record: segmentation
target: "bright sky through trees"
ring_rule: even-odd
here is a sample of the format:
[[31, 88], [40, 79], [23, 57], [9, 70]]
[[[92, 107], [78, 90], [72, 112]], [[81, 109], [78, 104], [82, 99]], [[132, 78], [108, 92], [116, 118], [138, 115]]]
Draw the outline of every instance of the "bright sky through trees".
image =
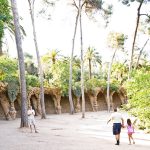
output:
[[[54, 8], [49, 8], [51, 13], [51, 20], [47, 20], [46, 17], [41, 16], [36, 13], [36, 26], [38, 42], [41, 55], [45, 54], [48, 50], [55, 49], [60, 50], [62, 54], [66, 56], [70, 56], [72, 44], [72, 39], [75, 19], [76, 13], [74, 8], [66, 3], [66, 0], [59, 0]], [[121, 3], [118, 3], [118, 0], [110, 0], [114, 6], [114, 10], [113, 15], [107, 28], [104, 28], [104, 22], [97, 14], [97, 22], [90, 20], [84, 14], [83, 21], [83, 37], [84, 51], [90, 46], [95, 47], [98, 52], [102, 55], [104, 60], [110, 57], [112, 54], [107, 46], [106, 40], [107, 36], [110, 31], [115, 32], [122, 32], [128, 35], [127, 48], [131, 50], [131, 45], [135, 24], [137, 10], [136, 12], [137, 7], [134, 6], [130, 7], [123, 6]], [[18, 7], [20, 15], [23, 19], [20, 21], [25, 30], [27, 35], [23, 41], [23, 50], [35, 56], [35, 50], [33, 40], [31, 21], [30, 19], [29, 12], [28, 4], [26, 0], [18, 0]], [[10, 37], [7, 32], [6, 36], [8, 38], [6, 42], [8, 46], [5, 48], [9, 50], [9, 54], [15, 57], [17, 52], [15, 49], [15, 43]], [[75, 54], [80, 55], [80, 45], [78, 33], [77, 36], [75, 46]], [[42, 6], [41, 5], [40, 0], [36, 0], [35, 7], [36, 5], [36, 10], [40, 11]], [[143, 45], [144, 41], [140, 43]]]

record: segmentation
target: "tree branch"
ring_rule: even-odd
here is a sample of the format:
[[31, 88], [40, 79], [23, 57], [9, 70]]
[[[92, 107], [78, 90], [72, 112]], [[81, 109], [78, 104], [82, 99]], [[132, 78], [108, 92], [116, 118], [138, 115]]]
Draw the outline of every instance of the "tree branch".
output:
[[73, 5], [78, 9], [79, 9], [75, 1], [76, 0], [73, 0], [74, 4]]
[[86, 2], [85, 0], [81, 6], [81, 11], [83, 7]]
[[146, 14], [140, 14], [140, 16], [148, 16], [146, 17], [150, 18], [150, 15]]

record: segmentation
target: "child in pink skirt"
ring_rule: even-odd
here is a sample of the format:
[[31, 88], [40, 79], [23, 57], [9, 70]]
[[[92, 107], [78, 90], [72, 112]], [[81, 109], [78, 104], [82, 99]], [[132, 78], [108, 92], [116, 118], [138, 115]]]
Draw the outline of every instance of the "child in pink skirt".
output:
[[131, 139], [133, 142], [134, 145], [135, 143], [135, 142], [132, 135], [133, 135], [134, 131], [134, 127], [130, 119], [127, 119], [127, 127], [126, 125], [128, 133], [129, 145], [131, 145]]

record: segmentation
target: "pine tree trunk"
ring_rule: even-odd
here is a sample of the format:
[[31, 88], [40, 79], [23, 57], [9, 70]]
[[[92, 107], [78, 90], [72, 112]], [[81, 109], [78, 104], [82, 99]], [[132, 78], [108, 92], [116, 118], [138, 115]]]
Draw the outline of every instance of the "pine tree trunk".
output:
[[38, 64], [39, 73], [40, 85], [40, 95], [41, 111], [42, 115], [41, 116], [42, 119], [46, 119], [46, 113], [45, 109], [44, 94], [43, 79], [43, 71], [40, 58], [38, 46], [36, 32], [35, 28], [34, 13], [34, 1], [36, 0], [33, 0], [33, 2], [31, 5], [31, 0], [28, 0], [29, 5], [30, 9], [31, 21], [32, 21], [33, 33], [34, 41], [36, 52]]
[[28, 123], [27, 108], [27, 102], [26, 87], [25, 70], [24, 57], [22, 47], [22, 43], [20, 29], [19, 19], [19, 15], [18, 13], [16, 0], [11, 0], [11, 3], [14, 20], [15, 31], [15, 35], [16, 43], [17, 48], [19, 64], [20, 77], [21, 91], [20, 90], [21, 94], [21, 123], [20, 127], [28, 127]]
[[76, 17], [75, 26], [74, 33], [72, 41], [72, 51], [70, 61], [70, 68], [69, 73], [70, 71], [69, 82], [69, 95], [70, 109], [71, 114], [75, 113], [74, 112], [74, 109], [72, 97], [72, 68], [73, 68], [72, 64], [74, 51], [74, 47], [76, 34], [78, 22], [79, 14], [79, 10]]
[[81, 0], [79, 0], [79, 14], [80, 28], [80, 37], [81, 51], [81, 86], [82, 100], [82, 118], [85, 118], [85, 102], [84, 87], [84, 70], [83, 55], [83, 42], [82, 27], [82, 17], [81, 13], [82, 9], [81, 4]]
[[129, 73], [128, 78], [130, 78], [130, 74], [132, 71], [133, 61], [134, 51], [135, 43], [137, 35], [138, 25], [139, 27], [140, 15], [140, 11], [144, 0], [142, 0], [139, 5], [138, 9], [137, 10], [137, 17], [136, 26], [135, 30], [134, 35], [132, 46], [131, 57], [129, 67]]
[[115, 50], [110, 63], [109, 65], [107, 79], [107, 104], [108, 110], [110, 113], [110, 84], [111, 74], [111, 70], [114, 58], [116, 54], [117, 49], [115, 49]]
[[136, 63], [135, 68], [136, 70], [139, 64], [140, 58], [144, 49], [147, 44], [149, 40], [149, 38], [148, 38], [145, 43], [141, 50], [140, 51], [139, 55], [138, 56], [137, 62]]

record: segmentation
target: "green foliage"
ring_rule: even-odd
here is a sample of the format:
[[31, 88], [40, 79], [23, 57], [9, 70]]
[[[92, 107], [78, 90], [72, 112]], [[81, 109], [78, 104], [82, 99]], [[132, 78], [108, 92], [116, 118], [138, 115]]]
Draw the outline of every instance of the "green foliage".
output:
[[35, 65], [33, 61], [33, 56], [27, 53], [24, 53], [25, 61], [25, 68], [28, 74], [33, 75], [37, 75], [38, 74], [37, 67], [35, 67]]
[[106, 13], [108, 15], [112, 14], [112, 5], [108, 5], [106, 10], [105, 8], [104, 10], [104, 3], [105, 5], [104, 1], [100, 0], [86, 0], [85, 3], [85, 10], [86, 12], [90, 12], [91, 13], [93, 11], [100, 11], [100, 10], [105, 12], [103, 13]]
[[18, 92], [19, 86], [18, 78], [18, 74], [17, 69], [18, 69], [17, 62], [15, 59], [12, 59], [5, 56], [1, 56], [0, 59], [0, 80], [8, 83], [8, 95], [10, 100], [13, 101], [16, 99], [16, 96]]
[[10, 9], [9, 5], [8, 0], [0, 0], [0, 41], [1, 43], [4, 34], [4, 30], [5, 24], [10, 24], [8, 23], [12, 20], [12, 16], [10, 14]]
[[112, 79], [110, 85], [110, 90], [113, 91], [117, 91], [119, 88], [120, 84], [118, 80], [114, 79]]
[[85, 54], [84, 61], [85, 61], [85, 65], [87, 65], [89, 70], [89, 78], [91, 78], [92, 74], [93, 73], [92, 68], [97, 67], [97, 64], [99, 64], [99, 67], [102, 63], [102, 61], [101, 57], [97, 51], [96, 53], [96, 49], [93, 47], [91, 47], [89, 46]]
[[85, 2], [84, 0], [85, 6], [85, 11], [87, 15], [91, 18], [93, 18], [93, 14], [97, 13], [95, 12], [100, 12], [101, 15], [106, 22], [106, 27], [109, 21], [108, 20], [112, 14], [113, 10], [113, 5], [106, 4], [103, 0], [86, 0]]
[[[7, 82], [8, 83], [15, 83], [19, 85], [18, 64], [17, 60], [15, 59], [10, 58], [5, 56], [1, 56], [0, 59], [0, 80], [3, 81]], [[27, 86], [35, 87], [39, 86], [39, 80], [37, 76], [27, 74], [26, 76], [27, 82]]]
[[43, 63], [45, 63], [48, 62], [46, 63], [52, 62], [50, 63], [55, 64], [56, 61], [60, 55], [58, 54], [61, 52], [56, 49], [51, 49], [53, 50], [50, 50], [46, 53], [48, 54], [45, 54], [42, 58]]
[[[142, 0], [118, 0], [120, 1], [125, 5], [130, 6], [132, 2], [136, 2], [141, 3], [142, 1]], [[144, 3], [150, 2], [150, 0], [143, 0], [143, 2]]]
[[18, 68], [17, 61], [15, 59], [11, 59], [11, 58], [5, 56], [1, 56], [0, 59], [0, 80], [8, 82], [10, 81], [14, 81], [18, 80], [18, 74], [17, 72]]
[[90, 79], [86, 81], [85, 82], [85, 89], [88, 90], [93, 90], [94, 92], [95, 88], [100, 87], [105, 87], [106, 85], [106, 81], [105, 80], [101, 80], [96, 78], [91, 78], [93, 79]]
[[118, 80], [120, 84], [122, 84], [127, 80], [128, 76], [128, 69], [124, 64], [120, 63], [116, 63], [112, 65], [112, 68], [111, 77], [117, 80], [117, 82]]
[[9, 20], [10, 14], [10, 7], [8, 1], [9, 0], [1, 0], [0, 3], [0, 20], [7, 21], [8, 18]]
[[73, 85], [73, 92], [76, 97], [80, 97], [81, 95], [81, 82], [75, 82]]
[[[57, 61], [55, 64], [51, 65], [49, 70], [46, 73], [45, 71], [46, 78], [48, 82], [46, 82], [46, 85], [51, 87], [60, 88], [62, 92], [62, 95], [68, 95], [69, 81], [69, 61]], [[80, 74], [78, 66], [74, 65], [73, 66], [72, 80], [73, 84], [78, 81], [80, 80]]]
[[1, 41], [1, 40], [4, 34], [4, 25], [2, 20], [0, 20], [0, 43]]
[[27, 62], [29, 63], [25, 63], [25, 68], [28, 73], [29, 74], [33, 75], [37, 75], [38, 74], [37, 67], [34, 66], [36, 65], [32, 62]]
[[101, 0], [87, 0], [86, 2], [85, 0], [86, 8], [87, 9], [94, 9], [98, 10], [102, 9], [102, 5], [105, 3]]
[[[120, 86], [120, 82], [116, 79], [115, 78], [111, 78], [110, 85], [109, 84], [110, 88], [109, 86], [110, 90], [111, 91], [117, 91], [118, 90]], [[106, 90], [107, 88], [107, 84], [106, 80], [108, 79], [104, 79], [102, 80], [103, 82], [103, 86], [99, 86], [102, 87]]]
[[114, 49], [118, 48], [116, 49], [123, 48], [125, 41], [127, 38], [127, 36], [122, 33], [112, 32], [110, 32], [108, 36], [108, 40], [107, 38], [108, 42], [108, 46], [112, 48], [116, 48]]
[[28, 87], [39, 87], [40, 86], [39, 79], [37, 76], [31, 75], [26, 75], [27, 88]]
[[97, 63], [99, 63], [101, 66], [102, 62], [102, 59], [98, 52], [95, 51], [97, 50], [93, 47], [91, 47], [89, 46], [86, 52], [85, 56], [85, 60], [89, 60], [87, 61], [91, 60], [94, 65]]
[[129, 112], [135, 116], [136, 116], [142, 121], [147, 124], [145, 124], [146, 127], [150, 126], [150, 94], [149, 96], [150, 90], [150, 72], [143, 68], [140, 70], [136, 71], [133, 78], [128, 82], [126, 86], [129, 100], [128, 99], [128, 104], [125, 108], [129, 110]]

